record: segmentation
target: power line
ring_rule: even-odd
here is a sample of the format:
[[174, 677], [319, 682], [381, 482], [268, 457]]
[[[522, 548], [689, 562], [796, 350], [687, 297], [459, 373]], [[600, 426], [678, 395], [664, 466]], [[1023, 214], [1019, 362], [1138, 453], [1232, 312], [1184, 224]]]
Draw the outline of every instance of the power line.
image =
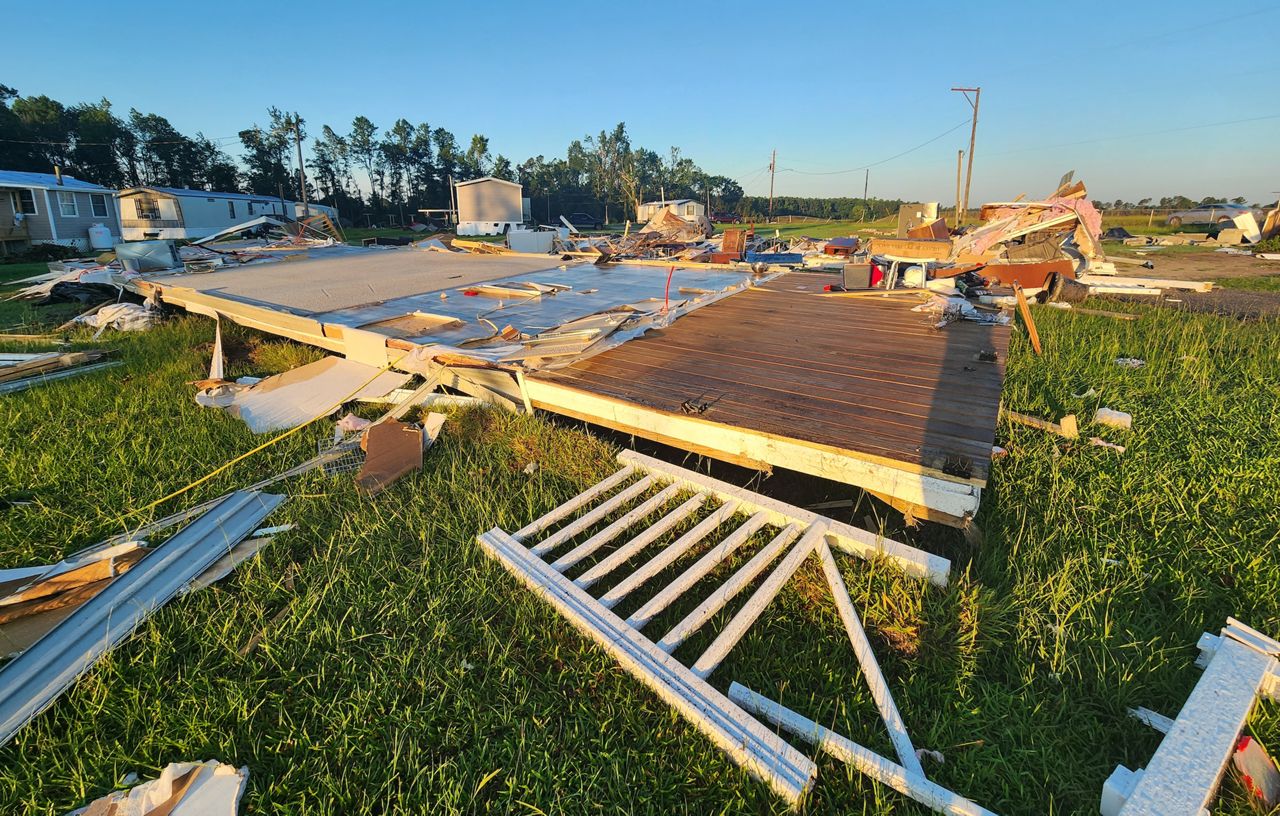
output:
[[1117, 136], [1101, 137], [1096, 139], [1082, 140], [1074, 142], [1049, 145], [1041, 145], [994, 153], [989, 155], [1000, 156], [1029, 152], [1125, 139], [1140, 138], [1171, 133], [1246, 123], [1275, 119], [1280, 118], [1280, 113], [1242, 119], [1200, 124]]
[[[72, 147], [83, 146], [116, 146], [118, 142], [89, 142], [77, 140], [71, 141], [29, 140], [5, 139], [0, 139], [0, 143], [25, 144], [53, 147], [54, 146]], [[158, 140], [138, 141], [137, 144], [144, 146], [182, 144], [193, 141], [193, 137], [174, 140]], [[226, 136], [213, 138], [204, 137], [207, 141], [217, 143], [237, 140], [239, 136]]]
[[809, 175], [836, 175], [863, 171], [888, 162], [909, 154], [925, 147], [970, 123], [971, 119], [967, 118], [961, 122], [924, 142], [916, 146], [884, 159], [865, 165], [849, 169], [832, 171], [806, 171], [793, 168], [781, 168], [778, 172], [791, 172]]

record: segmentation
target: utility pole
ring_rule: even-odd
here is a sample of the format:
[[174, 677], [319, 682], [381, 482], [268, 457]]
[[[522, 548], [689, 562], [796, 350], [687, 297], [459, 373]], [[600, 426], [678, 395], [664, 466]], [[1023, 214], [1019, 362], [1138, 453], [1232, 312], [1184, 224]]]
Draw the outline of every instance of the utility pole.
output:
[[954, 226], [958, 227], [961, 223], [961, 181], [962, 163], [964, 154], [964, 150], [958, 150], [957, 163], [956, 188], [955, 211], [955, 221]]
[[774, 178], [776, 163], [776, 147], [772, 152], [769, 168], [770, 174], [770, 188], [768, 208], [768, 223], [773, 221]]
[[[972, 109], [971, 134], [964, 192], [963, 208], [966, 215], [969, 209], [969, 197], [972, 174], [974, 150], [975, 146], [981, 88], [952, 88], [952, 92], [962, 92]], [[975, 93], [974, 98], [970, 99], [969, 93]]]
[[306, 180], [301, 143], [301, 119], [295, 111], [291, 121], [285, 120], [291, 124], [294, 132], [296, 151], [297, 151], [300, 193], [303, 205], [304, 218], [310, 217], [310, 211], [306, 185]]
[[875, 220], [867, 218], [870, 213], [868, 196], [869, 178], [869, 168], [864, 169], [864, 194], [863, 198], [864, 220]]
[[455, 198], [455, 188], [451, 173], [448, 177], [449, 192], [451, 209], [452, 210], [451, 215], [456, 231], [456, 228], [459, 223], [459, 215]]

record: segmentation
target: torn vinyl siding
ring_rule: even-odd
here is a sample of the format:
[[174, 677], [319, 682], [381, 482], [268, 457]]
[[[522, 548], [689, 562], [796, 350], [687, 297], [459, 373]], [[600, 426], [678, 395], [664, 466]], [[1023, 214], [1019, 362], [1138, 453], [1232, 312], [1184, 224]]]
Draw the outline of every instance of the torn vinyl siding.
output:
[[0, 745], [7, 743], [20, 728], [51, 704], [103, 655], [131, 634], [135, 628], [186, 585], [251, 533], [285, 498], [279, 495], [243, 491], [232, 493], [160, 546], [95, 597], [83, 604], [57, 627], [0, 670]]

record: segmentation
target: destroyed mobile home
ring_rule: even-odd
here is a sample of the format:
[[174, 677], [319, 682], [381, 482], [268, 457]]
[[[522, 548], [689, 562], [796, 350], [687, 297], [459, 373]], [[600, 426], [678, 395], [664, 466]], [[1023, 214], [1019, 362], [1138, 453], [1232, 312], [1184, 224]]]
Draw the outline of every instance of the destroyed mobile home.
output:
[[[0, 570], [0, 645], [13, 658], [0, 669], [0, 743], [9, 740], [164, 603], [223, 578], [285, 528], [263, 526], [285, 497], [266, 488], [310, 470], [349, 475], [362, 495], [373, 496], [423, 464], [445, 421], [439, 412], [404, 422], [412, 408], [481, 403], [520, 413], [542, 411], [759, 471], [790, 470], [861, 488], [915, 520], [971, 528], [990, 474], [1000, 416], [1068, 438], [1080, 435], [1074, 414], [1055, 422], [1001, 409], [1001, 395], [1015, 314], [1039, 353], [1032, 302], [1074, 309], [1092, 293], [1153, 294], [1182, 282], [1120, 277], [1101, 249], [1101, 217], [1069, 177], [1047, 199], [985, 205], [980, 226], [953, 233], [932, 208], [904, 208], [897, 236], [785, 241], [737, 228], [713, 236], [709, 226], [660, 210], [646, 226], [616, 236], [584, 236], [569, 228], [547, 232], [550, 252], [523, 252], [516, 230], [506, 246], [439, 237], [402, 248], [347, 248], [334, 225], [261, 218], [188, 247], [122, 245], [115, 258], [69, 263], [21, 289], [19, 297], [103, 301], [79, 319], [100, 331], [145, 329], [164, 308], [182, 309], [218, 322], [209, 378], [194, 384], [197, 403], [235, 415], [270, 445], [359, 401], [389, 406], [376, 421], [346, 414], [319, 455], [273, 477], [69, 555], [57, 564]], [[511, 532], [496, 525], [476, 537], [477, 546], [788, 805], [800, 808], [818, 780], [817, 750], [938, 813], [985, 814], [992, 811], [931, 778], [924, 761], [937, 752], [911, 736], [839, 567], [850, 558], [874, 560], [919, 581], [945, 587], [952, 577], [949, 559], [635, 451], [624, 451], [614, 474]], [[1232, 760], [1265, 787], [1276, 770], [1237, 739], [1257, 699], [1280, 700], [1280, 644], [1235, 620], [1200, 642], [1204, 672], [1175, 720], [1142, 709], [1135, 715], [1165, 735], [1143, 771], [1120, 767], [1098, 787], [1103, 814], [1199, 814], [1211, 801]], [[877, 752], [783, 705], [778, 692], [739, 684], [726, 658], [809, 560], [815, 560], [893, 752]], [[94, 803], [104, 809], [129, 800], [235, 809], [249, 772], [211, 761], [170, 765], [153, 781]], [[337, 354], [266, 379], [226, 379], [221, 339], [224, 320]], [[113, 364], [102, 352], [0, 355], [0, 388], [23, 388]], [[1132, 415], [1102, 406], [1093, 422], [1121, 431], [1132, 427]], [[655, 626], [663, 611], [699, 602], [673, 626]], [[1124, 453], [1124, 447], [1095, 436], [1090, 443]], [[1116, 366], [1138, 369], [1144, 361], [1118, 357]]]

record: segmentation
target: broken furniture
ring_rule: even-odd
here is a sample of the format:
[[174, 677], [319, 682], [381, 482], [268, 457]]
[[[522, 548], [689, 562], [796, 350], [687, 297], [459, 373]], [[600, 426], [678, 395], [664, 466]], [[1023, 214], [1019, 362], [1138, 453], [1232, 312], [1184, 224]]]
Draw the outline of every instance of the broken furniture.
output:
[[1197, 645], [1201, 653], [1195, 664], [1205, 670], [1175, 720], [1147, 714], [1146, 722], [1166, 734], [1146, 768], [1135, 771], [1118, 765], [1103, 787], [1100, 810], [1103, 816], [1199, 816], [1208, 812], [1239, 736], [1260, 696], [1280, 702], [1280, 643], [1230, 617], [1219, 635], [1204, 634]]
[[[913, 576], [944, 586], [950, 566], [947, 560], [802, 509], [629, 450], [617, 456], [622, 469], [515, 532], [495, 528], [477, 537], [485, 551], [606, 651], [745, 768], [793, 806], [798, 806], [816, 777], [816, 765], [748, 712], [763, 708], [758, 699], [734, 685], [727, 698], [707, 681], [808, 557], [818, 553], [854, 650], [898, 755], [897, 764], [860, 747], [861, 760], [850, 760], [858, 769], [945, 813], [986, 814], [985, 810], [927, 780], [832, 555], [831, 547], [861, 558], [883, 558]], [[686, 664], [673, 655], [759, 578], [768, 574], [698, 656]], [[696, 591], [704, 600], [659, 637], [641, 633], [679, 599]], [[755, 549], [749, 542], [758, 536], [769, 541], [727, 577], [718, 571], [732, 555]], [[659, 589], [654, 580], [700, 552], [700, 556]], [[702, 519], [678, 536], [675, 531], [698, 516]], [[590, 590], [599, 583], [608, 586], [597, 598]], [[634, 607], [625, 620], [613, 610]]]

